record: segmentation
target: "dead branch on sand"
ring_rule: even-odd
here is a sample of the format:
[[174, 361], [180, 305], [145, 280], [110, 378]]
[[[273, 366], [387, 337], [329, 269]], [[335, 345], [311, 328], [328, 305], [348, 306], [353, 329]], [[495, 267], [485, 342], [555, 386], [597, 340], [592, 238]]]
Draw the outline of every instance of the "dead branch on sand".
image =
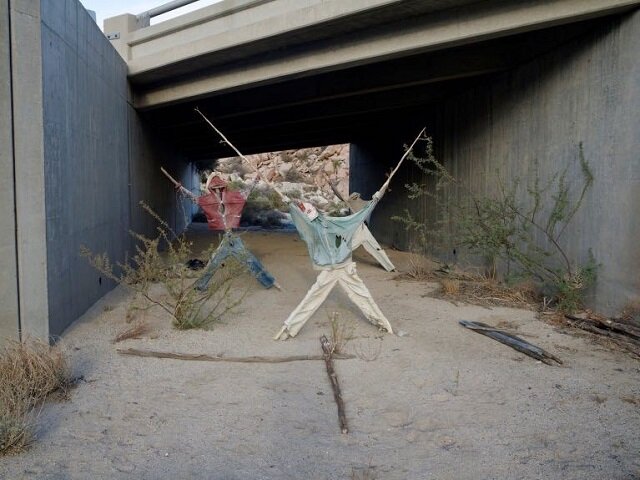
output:
[[[191, 354], [172, 352], [167, 352], [131, 348], [127, 349], [117, 349], [117, 354], [143, 357], [160, 358], [193, 361], [226, 362], [239, 363], [283, 363], [299, 361], [319, 361], [325, 359], [324, 355], [311, 355], [273, 356], [228, 357], [217, 355], [217, 356], [205, 354]], [[342, 360], [357, 358], [356, 355], [336, 354], [332, 357]]]
[[341, 393], [340, 388], [335, 370], [333, 366], [333, 358], [337, 358], [337, 354], [334, 354], [331, 343], [324, 334], [320, 339], [322, 349], [324, 353], [323, 357], [325, 361], [327, 372], [330, 380], [338, 410], [338, 414], [341, 431], [344, 434], [348, 433], [348, 429], [343, 399]]

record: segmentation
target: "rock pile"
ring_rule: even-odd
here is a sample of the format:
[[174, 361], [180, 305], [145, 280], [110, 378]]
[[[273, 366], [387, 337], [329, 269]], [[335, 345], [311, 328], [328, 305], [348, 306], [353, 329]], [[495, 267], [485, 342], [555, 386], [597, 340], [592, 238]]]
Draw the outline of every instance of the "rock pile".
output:
[[[261, 175], [292, 198], [303, 198], [322, 210], [331, 212], [343, 207], [329, 185], [330, 181], [334, 183], [342, 195], [346, 197], [349, 193], [349, 144], [326, 146], [259, 154], [246, 156], [250, 161], [259, 168]], [[240, 188], [247, 187], [255, 180], [256, 173], [238, 157], [218, 159], [214, 169]], [[260, 181], [254, 190], [265, 192], [268, 188]]]

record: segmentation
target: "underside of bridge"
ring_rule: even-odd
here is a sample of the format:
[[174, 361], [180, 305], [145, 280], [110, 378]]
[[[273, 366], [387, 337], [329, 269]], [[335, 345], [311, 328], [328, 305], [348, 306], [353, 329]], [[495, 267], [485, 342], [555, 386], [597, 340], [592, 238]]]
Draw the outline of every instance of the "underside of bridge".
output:
[[[211, 130], [193, 110], [197, 107], [213, 120], [237, 145], [243, 153], [255, 153], [338, 143], [347, 143], [390, 129], [406, 130], [409, 137], [414, 130], [432, 122], [436, 108], [443, 101], [482, 83], [490, 84], [497, 73], [506, 71], [556, 49], [598, 27], [602, 20], [592, 20], [440, 51], [414, 55], [288, 80], [233, 90], [155, 108], [141, 109], [143, 118], [190, 160], [208, 159], [233, 154], [231, 150], [220, 143]], [[145, 84], [135, 83], [134, 91], [144, 91]]]
[[[9, 180], [0, 190], [2, 204], [11, 206], [0, 214], [0, 337], [16, 337], [19, 330], [41, 338], [60, 333], [114, 285], [91, 269], [77, 253], [82, 245], [120, 261], [135, 247], [128, 231], [152, 233], [155, 225], [140, 212], [138, 201], [145, 201], [177, 229], [183, 228], [181, 205], [158, 168], [164, 165], [189, 187], [196, 163], [233, 155], [193, 110], [197, 106], [246, 154], [340, 143], [351, 143], [351, 189], [369, 197], [381, 184], [388, 170], [423, 126], [433, 138], [437, 157], [460, 181], [479, 194], [492, 193], [498, 169], [506, 178], [532, 180], [536, 168], [548, 175], [568, 167], [569, 179], [579, 178], [579, 145], [596, 176], [594, 185], [563, 239], [571, 261], [582, 262], [591, 250], [602, 267], [588, 302], [605, 313], [613, 313], [640, 296], [639, 217], [633, 212], [640, 203], [640, 167], [636, 141], [640, 136], [640, 16], [631, 0], [482, 1], [454, 0], [427, 1], [365, 0], [338, 1], [240, 0], [207, 7], [212, 22], [240, 23], [232, 36], [195, 16], [132, 32], [129, 51], [107, 40], [77, 1], [0, 0], [0, 69], [10, 81], [0, 89], [0, 164]], [[408, 209], [416, 219], [429, 220], [437, 208], [430, 200], [408, 200], [404, 183], [427, 180], [408, 163], [400, 172], [372, 218], [372, 231], [381, 242], [406, 250], [413, 239], [390, 218]], [[381, 5], [313, 26], [294, 28], [305, 16], [287, 14], [287, 8], [300, 8], [316, 19], [356, 5]], [[258, 9], [277, 16], [260, 24], [241, 24]], [[185, 45], [173, 44], [187, 22], [197, 39]], [[238, 21], [218, 18], [227, 6], [238, 6]], [[248, 41], [263, 30], [278, 31], [278, 35]]]

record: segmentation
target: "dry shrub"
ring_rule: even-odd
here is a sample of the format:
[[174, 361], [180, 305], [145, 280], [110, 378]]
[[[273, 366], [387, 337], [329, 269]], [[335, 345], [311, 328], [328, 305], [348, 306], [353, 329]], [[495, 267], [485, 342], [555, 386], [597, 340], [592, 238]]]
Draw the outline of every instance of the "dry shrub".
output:
[[[152, 307], [158, 307], [163, 310], [171, 317], [173, 326], [177, 329], [209, 328], [240, 304], [248, 290], [238, 286], [241, 274], [247, 270], [245, 265], [236, 260], [230, 260], [217, 270], [204, 290], [193, 288], [198, 274], [189, 268], [188, 261], [193, 257], [191, 249], [192, 245], [183, 234], [179, 235], [146, 204], [141, 201], [140, 206], [157, 222], [157, 235], [152, 238], [132, 232], [133, 237], [138, 240], [135, 256], [121, 263], [112, 263], [106, 253], [97, 254], [85, 247], [81, 247], [80, 254], [88, 260], [89, 264], [104, 276], [124, 286], [136, 294], [127, 312], [127, 322], [132, 321], [138, 311], [144, 311]], [[159, 284], [163, 286], [161, 294], [155, 286]]]
[[621, 313], [621, 319], [627, 322], [640, 322], [640, 300], [634, 301], [627, 304], [623, 309]]
[[460, 282], [455, 279], [441, 279], [442, 292], [444, 295], [451, 296], [458, 295], [460, 291]]
[[134, 324], [123, 329], [116, 335], [112, 341], [112, 343], [117, 343], [128, 339], [132, 339], [139, 338], [144, 335], [150, 332], [150, 327], [148, 323], [144, 321], [139, 321]]
[[0, 454], [18, 451], [28, 445], [33, 437], [33, 421], [35, 408], [47, 399], [54, 392], [66, 393], [71, 381], [69, 366], [65, 354], [59, 346], [52, 346], [42, 341], [31, 340], [22, 342], [9, 342], [0, 356]]
[[13, 413], [5, 412], [3, 408], [0, 408], [0, 455], [5, 455], [19, 452], [26, 448], [33, 440], [34, 435], [33, 433], [34, 429], [31, 411]]
[[432, 292], [432, 296], [439, 296], [448, 300], [484, 306], [498, 306], [533, 309], [536, 304], [541, 302], [540, 296], [535, 286], [530, 283], [523, 283], [515, 285], [507, 285], [489, 276], [465, 273], [450, 273], [445, 278], [439, 277], [442, 289]]
[[409, 264], [406, 272], [405, 272], [399, 276], [414, 280], [424, 281], [433, 277], [433, 264], [425, 257], [416, 253], [412, 253], [409, 257]]
[[331, 338], [330, 340], [332, 348], [331, 352], [340, 354], [345, 352], [347, 344], [352, 338], [355, 328], [354, 323], [346, 321], [341, 321], [339, 312], [330, 312], [329, 317], [331, 325]]

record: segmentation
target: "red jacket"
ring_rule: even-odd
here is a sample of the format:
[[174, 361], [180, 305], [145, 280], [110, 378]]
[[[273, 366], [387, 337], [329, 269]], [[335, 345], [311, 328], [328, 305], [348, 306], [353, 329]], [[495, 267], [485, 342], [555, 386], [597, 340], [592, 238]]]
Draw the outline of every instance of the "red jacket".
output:
[[208, 221], [209, 228], [213, 230], [224, 230], [226, 221], [226, 228], [238, 228], [246, 199], [240, 191], [229, 191], [226, 187], [226, 183], [217, 176], [213, 178], [208, 187], [209, 193], [201, 196], [197, 198], [197, 204], [202, 208]]

